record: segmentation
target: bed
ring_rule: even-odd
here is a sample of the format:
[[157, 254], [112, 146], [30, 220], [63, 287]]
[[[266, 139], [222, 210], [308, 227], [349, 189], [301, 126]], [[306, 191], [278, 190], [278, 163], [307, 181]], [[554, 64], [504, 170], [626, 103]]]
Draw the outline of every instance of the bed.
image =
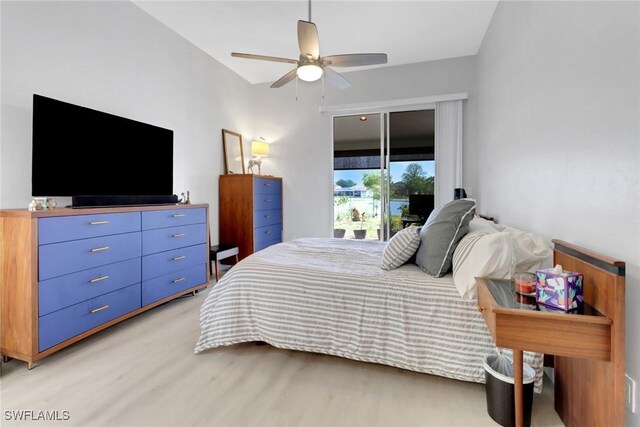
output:
[[[389, 271], [380, 268], [385, 243], [373, 241], [314, 238], [303, 238], [275, 245], [252, 255], [233, 267], [213, 288], [202, 305], [200, 315], [201, 333], [194, 352], [245, 342], [262, 341], [279, 348], [327, 354], [471, 382], [484, 383], [483, 357], [497, 351], [475, 300], [463, 300], [454, 285], [451, 274], [438, 278], [428, 275], [411, 262]], [[525, 360], [536, 371], [535, 390], [541, 391], [543, 355], [538, 353], [525, 353]]]

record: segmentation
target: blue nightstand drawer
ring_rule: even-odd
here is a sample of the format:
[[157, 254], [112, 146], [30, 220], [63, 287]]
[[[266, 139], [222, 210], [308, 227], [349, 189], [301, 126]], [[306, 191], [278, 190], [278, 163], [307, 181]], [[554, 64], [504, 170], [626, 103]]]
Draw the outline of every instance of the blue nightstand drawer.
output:
[[50, 278], [88, 269], [141, 256], [141, 232], [129, 233], [44, 245], [39, 246], [39, 282]]
[[280, 194], [254, 194], [254, 211], [271, 210], [281, 209], [282, 198]]
[[107, 265], [39, 282], [39, 316], [43, 316], [49, 313], [116, 290], [141, 282], [141, 261], [139, 257], [128, 260]]
[[272, 241], [281, 241], [282, 225], [280, 224], [276, 224], [268, 226], [254, 229], [254, 247], [256, 251], [260, 247], [265, 247], [261, 245], [263, 245], [267, 242]]
[[144, 281], [176, 271], [181, 270], [198, 265], [207, 263], [209, 247], [205, 244], [198, 244], [200, 245], [191, 246], [163, 252], [142, 257], [142, 275]]
[[123, 213], [69, 216], [64, 217], [42, 218], [38, 220], [38, 237], [40, 245], [73, 240], [90, 238], [102, 236], [140, 231], [141, 225], [140, 212], [133, 212], [129, 213]]
[[97, 297], [49, 314], [39, 318], [39, 351], [43, 351], [70, 338], [137, 309], [141, 307], [141, 286], [140, 283]]
[[146, 281], [142, 283], [142, 305], [144, 306], [178, 293], [206, 282], [207, 267], [206, 263], [183, 270], [178, 271]]
[[206, 223], [201, 224], [189, 225], [186, 226], [149, 230], [142, 231], [142, 251], [143, 255], [147, 255], [188, 246], [191, 246], [202, 243], [206, 243], [207, 237]]
[[257, 228], [269, 225], [278, 224], [282, 223], [282, 209], [275, 209], [273, 210], [256, 211], [254, 214], [254, 228]]
[[254, 194], [281, 194], [281, 180], [277, 179], [259, 178], [254, 178]]
[[170, 210], [148, 211], [142, 212], [142, 229], [144, 230], [168, 227], [173, 227], [201, 223], [206, 223], [206, 208], [194, 208], [192, 209], [180, 209]]

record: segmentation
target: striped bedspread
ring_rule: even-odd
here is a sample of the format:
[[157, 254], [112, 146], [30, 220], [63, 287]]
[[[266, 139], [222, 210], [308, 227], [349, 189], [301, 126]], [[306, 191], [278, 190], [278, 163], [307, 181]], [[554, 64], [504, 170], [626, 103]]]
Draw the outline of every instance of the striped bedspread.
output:
[[[384, 244], [376, 241], [306, 238], [274, 245], [243, 260], [229, 271], [213, 288], [202, 305], [200, 314], [201, 334], [195, 349], [196, 353], [212, 348], [250, 341], [264, 341], [276, 347], [334, 355], [356, 360], [384, 364], [401, 368], [465, 381], [484, 382], [483, 357], [497, 351], [475, 301], [465, 301], [460, 298], [450, 275], [436, 279], [411, 264], [387, 272], [380, 267]], [[525, 353], [525, 359], [536, 371], [536, 390], [540, 392], [542, 383], [542, 354]]]

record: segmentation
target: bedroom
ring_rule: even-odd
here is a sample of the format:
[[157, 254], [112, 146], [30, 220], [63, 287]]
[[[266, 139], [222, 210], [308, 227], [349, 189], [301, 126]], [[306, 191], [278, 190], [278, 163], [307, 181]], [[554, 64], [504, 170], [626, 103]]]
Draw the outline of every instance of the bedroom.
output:
[[[627, 262], [627, 374], [639, 380], [640, 316], [633, 303], [640, 301], [638, 286], [640, 278], [640, 198], [639, 105], [639, 3], [603, 3], [499, 2], [476, 55], [349, 73], [353, 87], [345, 92], [327, 91], [325, 105], [354, 104], [467, 92], [464, 152], [464, 185], [471, 187], [482, 211], [495, 216], [502, 222], [581, 245]], [[282, 176], [285, 182], [284, 241], [303, 236], [329, 236], [331, 231], [332, 206], [319, 195], [331, 193], [329, 134], [328, 119], [317, 112], [321, 97], [317, 85], [301, 91], [297, 103], [293, 87], [272, 91], [267, 84], [252, 85], [129, 2], [2, 2], [2, 156], [0, 201], [2, 209], [26, 207], [31, 199], [30, 158], [31, 95], [38, 93], [176, 129], [174, 191], [190, 190], [194, 201], [209, 203], [212, 239], [219, 235], [217, 215], [218, 177], [223, 171], [220, 128], [235, 129], [247, 139], [263, 135], [273, 141], [272, 155], [263, 162], [267, 173]], [[36, 371], [50, 367], [44, 384], [56, 390], [55, 366], [73, 352], [82, 359], [82, 351], [94, 346], [107, 353], [111, 351], [99, 338], [123, 331], [141, 320], [131, 320], [43, 361]], [[3, 375], [28, 375], [22, 364], [3, 364]], [[112, 404], [121, 413], [130, 409], [126, 401], [113, 398]], [[627, 413], [627, 425], [640, 425], [638, 415]], [[145, 400], [133, 388], [128, 395], [133, 403]], [[162, 315], [169, 307], [151, 312], [144, 320]], [[25, 402], [19, 409], [50, 409], [45, 404], [32, 408]], [[91, 417], [74, 407], [77, 420]], [[197, 337], [189, 337], [180, 342], [191, 346]], [[130, 424], [145, 424], [145, 419], [129, 419]], [[159, 361], [154, 354], [149, 363]], [[67, 165], [52, 165], [53, 170]]]

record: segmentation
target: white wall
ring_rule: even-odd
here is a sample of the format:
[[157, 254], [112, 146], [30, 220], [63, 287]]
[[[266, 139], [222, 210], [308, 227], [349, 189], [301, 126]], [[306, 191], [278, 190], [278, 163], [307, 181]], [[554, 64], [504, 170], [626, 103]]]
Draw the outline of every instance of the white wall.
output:
[[[174, 130], [174, 193], [190, 190], [192, 202], [209, 202], [212, 238], [217, 243], [218, 229], [218, 175], [223, 172], [221, 128], [228, 128], [249, 135], [253, 125], [250, 104], [250, 84], [129, 2], [2, 2], [2, 139], [0, 149], [0, 208], [26, 208], [31, 198], [31, 141], [32, 95], [36, 93], [80, 105], [168, 128]], [[51, 173], [56, 169], [73, 165], [55, 165]]]
[[266, 84], [256, 86], [253, 102], [255, 110], [254, 132], [272, 142], [270, 157], [263, 159], [263, 173], [282, 176], [284, 180], [284, 240], [300, 237], [326, 237], [332, 234], [333, 202], [333, 152], [330, 114], [321, 114], [318, 109], [322, 105], [337, 105], [363, 103], [457, 93], [471, 91], [475, 80], [475, 57], [464, 57], [455, 59], [345, 73], [353, 86], [343, 91], [326, 86], [324, 100], [321, 91], [321, 84], [300, 82], [298, 88], [298, 98], [296, 102], [296, 87], [294, 82], [279, 89], [272, 89]]
[[[617, 258], [627, 262], [627, 343], [627, 373], [640, 380], [640, 239], [640, 31], [640, 3], [633, 2], [500, 2], [477, 56], [478, 83], [476, 96], [472, 97], [469, 106], [473, 118], [472, 133], [467, 146], [466, 158], [476, 160], [468, 164], [467, 178], [472, 180], [481, 211], [495, 215], [499, 221], [535, 231], [552, 238], [559, 238]], [[640, 425], [640, 416], [628, 414], [627, 425]]]

